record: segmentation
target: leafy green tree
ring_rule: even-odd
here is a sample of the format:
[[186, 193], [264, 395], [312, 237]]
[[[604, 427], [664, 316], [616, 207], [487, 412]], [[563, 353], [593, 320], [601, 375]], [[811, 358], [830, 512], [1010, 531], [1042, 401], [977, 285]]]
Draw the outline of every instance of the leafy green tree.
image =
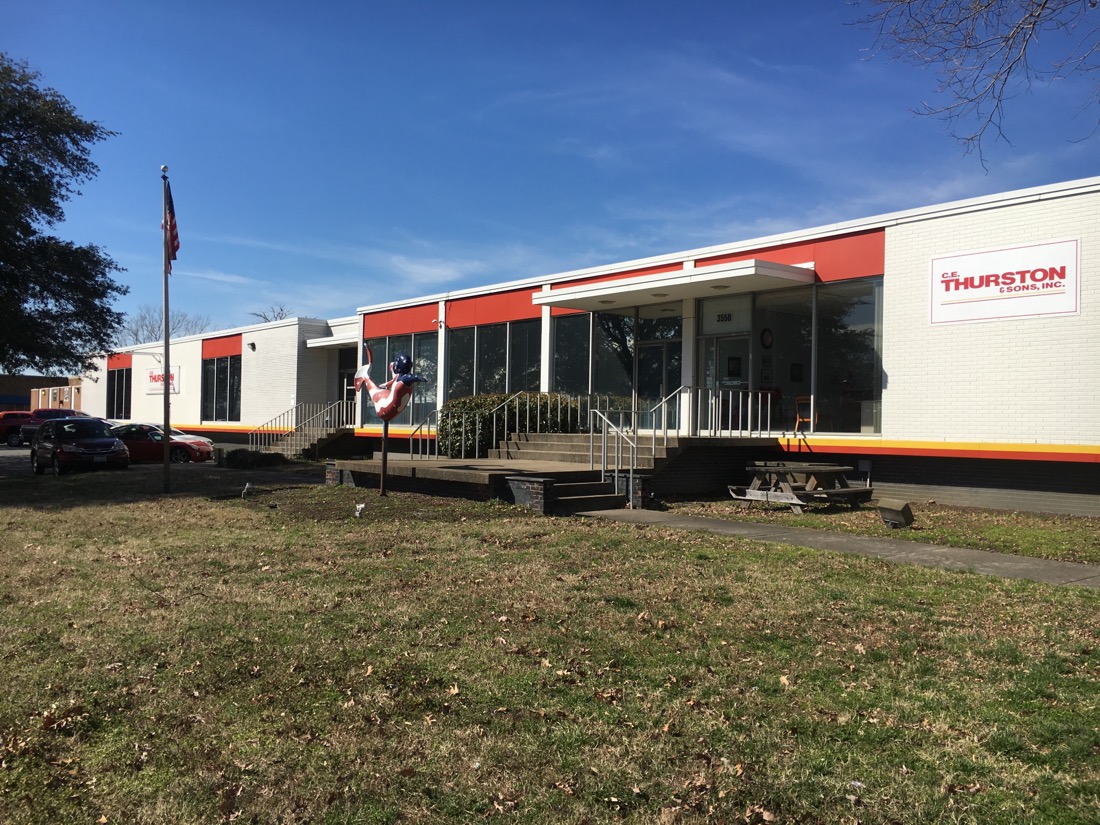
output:
[[94, 177], [99, 168], [90, 160], [90, 146], [114, 134], [97, 123], [79, 117], [67, 99], [53, 89], [39, 87], [40, 74], [0, 52], [0, 310], [5, 323], [0, 324], [0, 371], [15, 373], [30, 371], [49, 373], [90, 371], [93, 357], [109, 351], [123, 319], [112, 307], [113, 300], [129, 291], [110, 277], [122, 269], [96, 245], [79, 246], [45, 232], [64, 219], [63, 204], [78, 193], [77, 185]]

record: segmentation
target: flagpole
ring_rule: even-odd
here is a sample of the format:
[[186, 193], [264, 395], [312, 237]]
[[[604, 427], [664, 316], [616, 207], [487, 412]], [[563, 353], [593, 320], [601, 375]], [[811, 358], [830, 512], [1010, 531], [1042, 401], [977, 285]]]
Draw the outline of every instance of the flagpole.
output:
[[163, 391], [163, 468], [164, 490], [166, 494], [170, 492], [170, 390], [171, 378], [169, 304], [169, 277], [171, 270], [171, 217], [169, 213], [169, 201], [168, 166], [161, 165], [163, 206], [162, 212], [163, 246], [163, 359], [162, 385]]

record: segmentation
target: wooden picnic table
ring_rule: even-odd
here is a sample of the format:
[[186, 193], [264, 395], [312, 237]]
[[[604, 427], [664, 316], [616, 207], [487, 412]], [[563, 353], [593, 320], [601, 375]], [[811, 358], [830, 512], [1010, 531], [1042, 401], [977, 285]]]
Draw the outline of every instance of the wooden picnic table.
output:
[[745, 469], [754, 476], [749, 486], [730, 485], [728, 489], [732, 497], [743, 507], [754, 501], [785, 503], [796, 513], [802, 513], [805, 506], [811, 503], [832, 503], [844, 501], [854, 508], [871, 499], [873, 494], [873, 487], [852, 487], [845, 475], [854, 468], [834, 464], [799, 462], [755, 462]]

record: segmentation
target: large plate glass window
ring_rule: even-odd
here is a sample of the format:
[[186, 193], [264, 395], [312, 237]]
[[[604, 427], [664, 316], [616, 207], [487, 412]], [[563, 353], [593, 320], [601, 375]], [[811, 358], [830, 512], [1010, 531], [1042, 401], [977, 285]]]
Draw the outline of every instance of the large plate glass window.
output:
[[631, 409], [633, 405], [633, 389], [635, 346], [635, 326], [634, 309], [630, 308], [621, 312], [603, 312], [595, 314], [593, 330], [593, 355], [592, 364], [593, 382], [592, 393], [602, 397], [599, 403], [613, 409]]
[[570, 395], [587, 395], [589, 391], [590, 376], [589, 365], [591, 346], [591, 313], [578, 313], [576, 314], [553, 316], [552, 321], [553, 351], [553, 371], [551, 388], [555, 392]]
[[232, 355], [203, 359], [202, 374], [202, 419], [209, 421], [239, 421], [241, 409], [241, 355]]
[[509, 364], [508, 375], [508, 391], [513, 393], [523, 391], [537, 392], [540, 388], [541, 370], [541, 320], [533, 319], [524, 321], [514, 321], [509, 324], [508, 359]]
[[131, 415], [131, 394], [132, 368], [109, 369], [107, 373], [107, 419], [129, 419]]
[[475, 390], [477, 394], [498, 394], [507, 392], [507, 346], [508, 340], [506, 324], [494, 324], [477, 327], [477, 352], [475, 382]]
[[676, 429], [679, 421], [679, 401], [667, 397], [681, 386], [682, 340], [682, 301], [665, 304], [643, 306], [638, 309], [637, 328], [637, 376], [635, 384], [637, 393], [637, 408], [642, 416], [638, 426], [646, 428]]
[[[770, 396], [773, 426], [787, 430], [794, 430], [797, 418], [798, 404], [802, 405], [804, 414], [809, 405], [812, 373], [813, 287], [808, 286], [757, 294], [755, 299], [754, 316], [755, 342], [757, 346], [757, 388]], [[799, 429], [810, 429], [805, 425]]]
[[475, 337], [475, 327], [459, 328], [447, 331], [447, 400], [474, 395]]
[[877, 433], [881, 431], [882, 363], [882, 278], [870, 278], [819, 285], [817, 289], [817, 355], [815, 405], [818, 429], [829, 431]]
[[417, 333], [414, 337], [412, 356], [416, 373], [423, 377], [424, 381], [416, 385], [410, 405], [411, 415], [411, 423], [415, 425], [425, 420], [430, 412], [436, 409], [437, 401], [438, 371], [438, 332]]

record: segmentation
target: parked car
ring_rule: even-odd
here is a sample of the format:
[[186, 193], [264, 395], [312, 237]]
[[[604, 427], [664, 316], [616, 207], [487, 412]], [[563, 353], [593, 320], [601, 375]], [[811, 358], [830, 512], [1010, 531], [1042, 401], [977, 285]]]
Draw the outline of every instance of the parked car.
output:
[[[164, 438], [162, 428], [155, 425], [145, 424], [125, 424], [112, 428], [111, 432], [125, 444], [133, 461], [164, 461]], [[170, 443], [170, 459], [173, 463], [200, 462], [210, 460], [213, 455], [212, 443], [208, 439], [187, 435], [173, 428]]]
[[30, 451], [31, 466], [35, 474], [43, 474], [47, 468], [51, 468], [56, 476], [73, 469], [102, 467], [128, 468], [130, 461], [129, 453], [124, 443], [112, 434], [109, 426], [101, 420], [87, 416], [48, 419], [39, 426]]
[[[31, 444], [39, 427], [44, 421], [66, 417], [91, 417], [85, 413], [71, 409], [59, 408], [40, 408], [32, 411], [30, 419], [20, 427], [20, 434], [21, 444]], [[9, 446], [21, 446], [13, 445], [9, 441]]]
[[[189, 434], [173, 427], [171, 430], [171, 434], [173, 441], [177, 440], [194, 443], [199, 443], [207, 445], [213, 452], [214, 443], [211, 439], [201, 436]], [[159, 430], [164, 431], [162, 426], [154, 424], [149, 425], [155, 427]]]
[[30, 421], [32, 415], [31, 411], [1, 411], [0, 416], [0, 435], [9, 447], [18, 447], [22, 445], [22, 439], [19, 428]]

